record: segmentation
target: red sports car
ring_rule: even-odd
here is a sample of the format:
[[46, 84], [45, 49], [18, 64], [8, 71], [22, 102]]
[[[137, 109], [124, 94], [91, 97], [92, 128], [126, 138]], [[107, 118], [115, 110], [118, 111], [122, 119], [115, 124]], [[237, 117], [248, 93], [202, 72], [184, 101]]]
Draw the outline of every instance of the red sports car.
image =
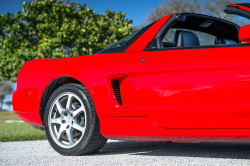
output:
[[[250, 43], [250, 24], [241, 27], [229, 21], [205, 15], [192, 13], [175, 13], [162, 18], [155, 22], [137, 31], [94, 55], [57, 59], [39, 59], [26, 62], [21, 69], [17, 81], [17, 89], [13, 95], [13, 102], [14, 110], [19, 117], [36, 128], [45, 129], [48, 140], [53, 148], [62, 155], [76, 155], [94, 153], [101, 149], [108, 139], [142, 141], [200, 142], [250, 142]], [[228, 5], [224, 11], [229, 14], [234, 14], [250, 18], [250, 3]]]

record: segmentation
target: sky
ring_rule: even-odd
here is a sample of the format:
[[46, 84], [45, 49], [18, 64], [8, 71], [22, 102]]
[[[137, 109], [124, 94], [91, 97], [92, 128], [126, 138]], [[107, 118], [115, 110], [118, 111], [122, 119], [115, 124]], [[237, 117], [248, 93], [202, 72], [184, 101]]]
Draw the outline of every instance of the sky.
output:
[[[135, 26], [139, 24], [143, 21], [145, 20], [145, 16], [149, 13], [150, 9], [159, 5], [162, 0], [71, 0], [71, 2], [77, 2], [81, 4], [85, 3], [87, 6], [95, 11], [95, 13], [104, 13], [106, 9], [111, 9], [109, 10], [117, 12], [119, 11], [126, 12], [126, 17], [130, 19], [133, 19], [133, 24], [131, 25]], [[0, 0], [0, 14], [7, 14], [7, 12], [14, 13], [15, 13], [19, 10], [22, 10], [22, 4], [25, 0]], [[28, 0], [26, 1], [30, 1], [32, 0]]]

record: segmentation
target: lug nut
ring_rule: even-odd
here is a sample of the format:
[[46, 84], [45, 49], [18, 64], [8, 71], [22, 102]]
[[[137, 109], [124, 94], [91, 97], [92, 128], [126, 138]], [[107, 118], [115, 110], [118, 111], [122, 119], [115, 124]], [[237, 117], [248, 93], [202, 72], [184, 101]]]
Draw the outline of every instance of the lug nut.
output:
[[65, 123], [67, 122], [64, 120], [62, 120], [63, 125]]
[[66, 129], [70, 128], [69, 127], [69, 125], [67, 125]]

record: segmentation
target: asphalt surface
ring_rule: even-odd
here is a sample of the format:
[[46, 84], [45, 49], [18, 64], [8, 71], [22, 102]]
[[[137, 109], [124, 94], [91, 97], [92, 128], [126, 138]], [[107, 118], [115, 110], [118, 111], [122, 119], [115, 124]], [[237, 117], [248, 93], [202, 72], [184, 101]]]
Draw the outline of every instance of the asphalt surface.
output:
[[36, 141], [14, 142], [0, 142], [0, 165], [36, 165], [34, 166], [43, 165], [74, 165], [79, 166], [84, 165], [105, 165], [109, 166], [114, 165], [134, 165], [138, 166], [143, 165], [169, 165], [173, 166], [188, 165], [223, 165], [227, 166], [232, 165], [250, 165], [250, 143], [201, 143], [197, 144], [185, 143], [150, 142], [133, 142], [113, 141], [109, 140], [102, 150], [97, 154], [81, 156], [62, 156], [52, 149], [47, 141]]

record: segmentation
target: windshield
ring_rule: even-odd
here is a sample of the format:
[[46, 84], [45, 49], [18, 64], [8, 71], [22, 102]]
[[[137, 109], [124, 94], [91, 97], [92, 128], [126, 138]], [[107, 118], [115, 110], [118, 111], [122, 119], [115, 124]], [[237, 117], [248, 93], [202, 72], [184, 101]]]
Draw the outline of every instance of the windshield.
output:
[[124, 52], [127, 48], [131, 46], [132, 43], [136, 41], [139, 37], [151, 27], [155, 22], [154, 22], [150, 24], [141, 29], [140, 29], [129, 35], [120, 40], [104, 49], [97, 53], [97, 54], [102, 53], [119, 53]]
[[123, 46], [131, 40], [140, 30], [137, 30], [137, 31], [129, 35], [122, 39], [111, 45], [104, 49], [105, 51], [105, 49], [116, 48]]

